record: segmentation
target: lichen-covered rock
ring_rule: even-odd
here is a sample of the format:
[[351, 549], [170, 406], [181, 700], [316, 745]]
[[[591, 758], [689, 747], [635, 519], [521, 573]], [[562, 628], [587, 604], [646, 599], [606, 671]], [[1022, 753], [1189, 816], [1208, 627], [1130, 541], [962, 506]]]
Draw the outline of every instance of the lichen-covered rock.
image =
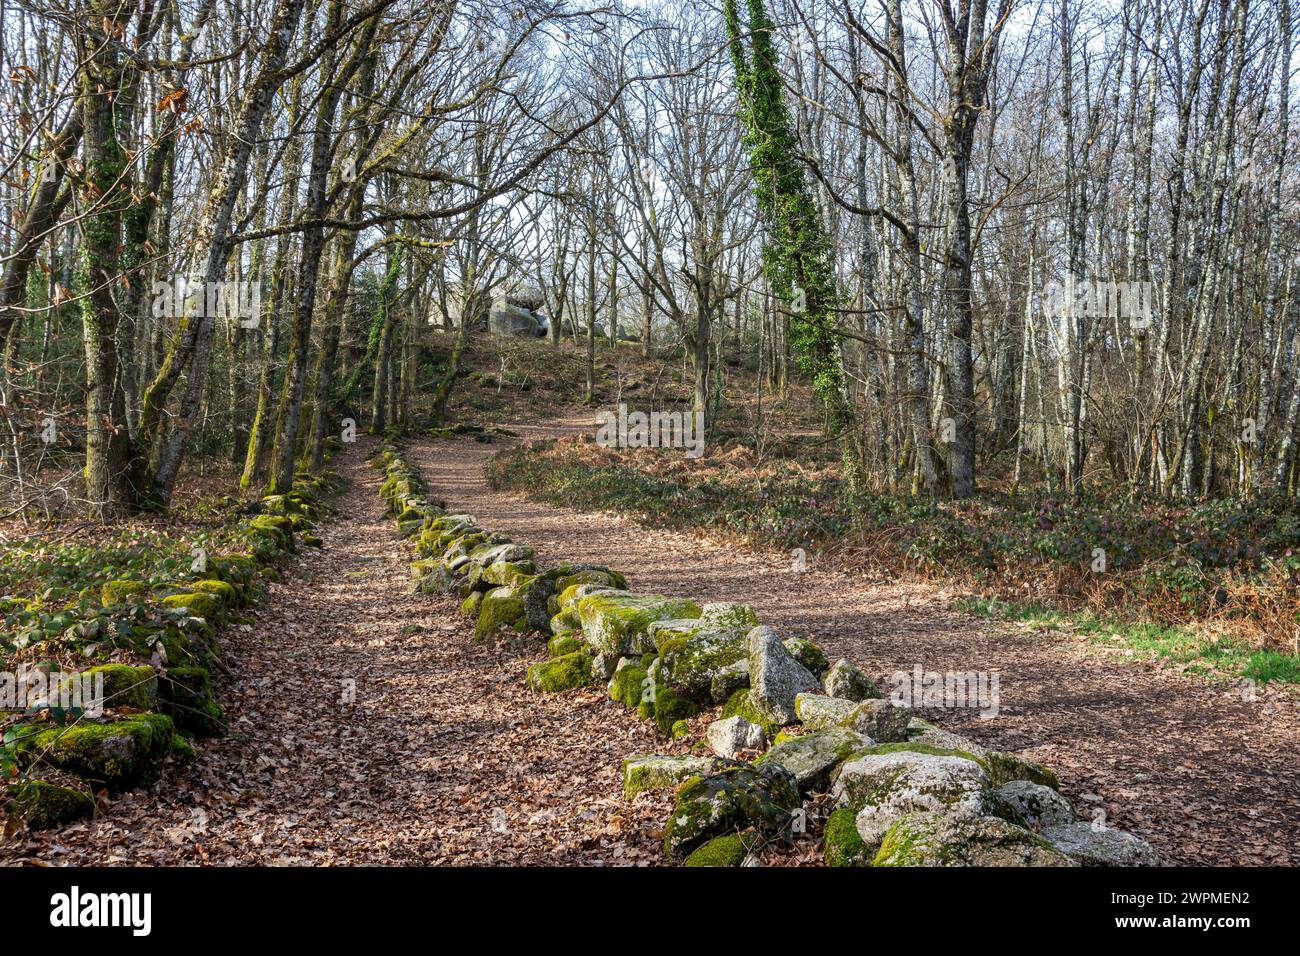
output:
[[979, 816], [985, 812], [988, 778], [978, 763], [964, 756], [889, 749], [878, 747], [856, 756], [842, 765], [830, 791], [835, 806], [852, 808], [858, 811], [857, 825], [864, 842], [875, 848], [891, 825], [905, 814], [917, 811], [930, 811]]
[[679, 694], [701, 702], [710, 702], [713, 679], [725, 668], [746, 657], [747, 649], [744, 635], [736, 631], [699, 630], [694, 633], [665, 639], [660, 635], [656, 638], [661, 664], [660, 676], [663, 682]]
[[575, 584], [586, 584], [606, 587], [617, 590], [626, 589], [626, 580], [622, 574], [609, 568], [600, 566], [568, 564], [560, 567], [560, 575], [555, 582], [555, 590], [562, 591]]
[[679, 860], [712, 838], [753, 828], [760, 836], [788, 837], [794, 812], [801, 807], [797, 785], [792, 775], [780, 766], [756, 767], [718, 760], [718, 764], [709, 775], [689, 779], [678, 789], [672, 812], [667, 822], [664, 843], [665, 852], [670, 859]]
[[769, 738], [775, 738], [781, 731], [782, 724], [771, 720], [752, 703], [751, 698], [752, 691], [748, 689], [742, 689], [736, 691], [723, 706], [721, 716], [727, 718], [734, 716], [739, 716], [761, 727]]
[[486, 592], [481, 601], [474, 638], [477, 642], [494, 633], [502, 626], [515, 627], [524, 617], [523, 597], [515, 589], [508, 587], [498, 587]]
[[702, 845], [688, 855], [684, 861], [683, 867], [737, 867], [742, 864], [748, 852], [745, 841], [740, 834], [728, 834], [713, 839]]
[[869, 699], [879, 699], [885, 697], [873, 681], [847, 659], [841, 658], [828, 668], [822, 679], [824, 691], [827, 696], [855, 702], [859, 702]]
[[801, 693], [796, 696], [795, 709], [797, 718], [808, 730], [819, 730], [843, 724], [854, 714], [856, 704], [851, 701], [815, 693]]
[[730, 759], [743, 751], [761, 750], [766, 744], [766, 736], [762, 728], [737, 715], [712, 722], [707, 730], [706, 739], [713, 752], [719, 756]]
[[[556, 605], [560, 610], [571, 610], [576, 616], [578, 611], [577, 604], [583, 597], [596, 594], [619, 593], [628, 593], [618, 589], [596, 584], [582, 584], [578, 583], [570, 586], [557, 594]], [[575, 626], [579, 626], [580, 618], [575, 617]]]
[[599, 683], [592, 670], [592, 655], [584, 650], [529, 665], [527, 673], [527, 686], [534, 690], [551, 693]]
[[701, 609], [693, 601], [666, 597], [661, 595], [614, 591], [591, 593], [578, 600], [579, 616], [585, 640], [599, 652], [611, 654], [638, 654], [655, 651], [653, 644], [648, 641], [647, 628], [652, 621], [670, 618], [698, 617]]
[[1054, 772], [1037, 763], [1013, 753], [996, 751], [986, 751], [979, 755], [993, 785], [998, 786], [1012, 780], [1027, 780], [1059, 791], [1059, 782]]
[[130, 580], [117, 580], [104, 583], [101, 588], [101, 603], [104, 607], [122, 604], [139, 603], [147, 593], [147, 587], [143, 582]]
[[531, 575], [535, 569], [535, 553], [532, 548], [512, 542], [506, 541], [499, 543], [485, 543], [472, 548], [468, 555], [471, 562], [485, 569], [497, 564], [522, 564], [531, 569], [527, 572]]
[[790, 654], [772, 628], [758, 625], [748, 633], [747, 642], [750, 683], [749, 702], [765, 718], [765, 722], [786, 725], [796, 720], [795, 699], [799, 693], [820, 690], [821, 686], [814, 676]]
[[1041, 835], [1068, 857], [1085, 866], [1157, 866], [1161, 863], [1158, 854], [1149, 844], [1137, 837], [1116, 829], [1090, 822], [1075, 822], [1045, 829]]
[[995, 806], [994, 813], [1015, 822], [1020, 821], [1035, 829], [1059, 826], [1075, 822], [1076, 815], [1068, 800], [1054, 789], [1026, 780], [1012, 780], [994, 789], [992, 797]]
[[823, 834], [823, 859], [827, 867], [864, 867], [870, 865], [873, 855], [858, 833], [856, 827], [855, 812], [848, 808], [839, 808], [832, 812], [826, 822]]
[[141, 714], [130, 718], [101, 724], [85, 723], [43, 731], [24, 740], [23, 748], [26, 758], [44, 762], [103, 785], [114, 792], [151, 784], [157, 780], [163, 762], [169, 752], [174, 729], [172, 721], [163, 714]]
[[755, 761], [756, 765], [778, 764], [793, 774], [801, 793], [825, 792], [829, 788], [832, 771], [856, 753], [871, 746], [873, 741], [848, 728], [833, 727], [796, 737], [791, 737], [777, 744]]
[[749, 664], [747, 657], [719, 670], [714, 676], [710, 685], [710, 699], [715, 704], [724, 704], [738, 691], [748, 689], [749, 685]]
[[907, 741], [942, 748], [967, 752], [981, 758], [987, 753], [986, 749], [966, 737], [941, 728], [921, 718], [915, 716], [909, 721]]
[[624, 792], [627, 799], [631, 799], [642, 791], [674, 788], [689, 778], [707, 775], [714, 768], [714, 759], [708, 757], [688, 756], [637, 755], [624, 760], [622, 766]]
[[827, 671], [829, 664], [825, 654], [818, 645], [806, 638], [794, 637], [782, 642], [787, 651], [815, 677], [819, 678]]
[[908, 814], [895, 821], [883, 838], [873, 861], [873, 866], [1018, 867], [1068, 867], [1076, 864], [1040, 836], [997, 817], [989, 816], [917, 812]]
[[706, 626], [716, 630], [747, 632], [760, 624], [756, 613], [750, 605], [739, 602], [713, 602], [702, 605], [700, 618]]
[[158, 684], [156, 672], [152, 666], [131, 666], [123, 664], [107, 664], [80, 672], [77, 678], [83, 687], [93, 688], [100, 678], [103, 682], [103, 706], [109, 708], [127, 707], [143, 710], [154, 710], [158, 703]]
[[[566, 590], [584, 585], [614, 589], [623, 589], [627, 585], [624, 576], [618, 572], [602, 566], [575, 562], [563, 562], [538, 574], [524, 587], [525, 612], [531, 626], [544, 635], [550, 633], [550, 621], [560, 610], [557, 597]], [[568, 627], [577, 628], [578, 622], [575, 609], [574, 619]]]
[[8, 807], [9, 814], [25, 823], [30, 830], [51, 829], [80, 818], [91, 816], [95, 810], [92, 796], [81, 791], [39, 780], [30, 780], [12, 788], [13, 792]]
[[660, 653], [665, 644], [685, 638], [689, 638], [703, 631], [711, 630], [710, 626], [701, 618], [669, 618], [650, 622], [647, 626], [647, 643], [653, 646], [656, 653]]
[[497, 561], [485, 567], [482, 572], [481, 579], [487, 583], [499, 586], [522, 587], [535, 575], [535, 564], [530, 560], [512, 562], [508, 561]]
[[881, 743], [907, 741], [908, 726], [913, 715], [909, 708], [898, 706], [888, 700], [868, 699], [856, 705], [853, 711], [845, 721], [846, 725]]
[[411, 593], [417, 593], [451, 595], [455, 592], [459, 583], [458, 577], [448, 567], [441, 563], [436, 563], [418, 577], [413, 578], [409, 589]]

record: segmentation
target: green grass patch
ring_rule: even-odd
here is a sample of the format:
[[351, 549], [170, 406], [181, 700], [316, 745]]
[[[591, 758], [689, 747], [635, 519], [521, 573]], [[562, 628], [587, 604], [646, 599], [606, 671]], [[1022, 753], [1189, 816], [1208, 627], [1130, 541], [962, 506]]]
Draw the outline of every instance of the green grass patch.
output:
[[1161, 660], [1184, 667], [1184, 672], [1209, 676], [1247, 677], [1259, 682], [1300, 683], [1300, 657], [1272, 650], [1256, 651], [1243, 641], [1229, 637], [1207, 635], [1195, 627], [1161, 625], [1149, 622], [1130, 622], [1085, 611], [1073, 612], [1052, 608], [1040, 602], [1012, 602], [996, 598], [978, 597], [957, 600], [954, 604], [958, 609], [979, 617], [1022, 624], [1041, 630], [1059, 630], [1086, 636], [1092, 644], [1109, 648], [1132, 650], [1137, 657]]

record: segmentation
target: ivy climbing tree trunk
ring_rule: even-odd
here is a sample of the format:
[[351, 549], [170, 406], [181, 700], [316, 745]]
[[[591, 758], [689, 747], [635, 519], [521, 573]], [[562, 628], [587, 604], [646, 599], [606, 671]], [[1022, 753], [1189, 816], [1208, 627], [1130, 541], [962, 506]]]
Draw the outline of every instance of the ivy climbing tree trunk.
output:
[[779, 56], [774, 43], [774, 28], [762, 0], [748, 0], [748, 25], [742, 25], [737, 0], [724, 0], [723, 8], [728, 40], [759, 207], [770, 231], [763, 250], [764, 267], [774, 292], [790, 307], [789, 341], [799, 365], [811, 376], [814, 393], [825, 406], [828, 428], [839, 439], [845, 480], [855, 489], [861, 482], [861, 461], [853, 410], [845, 393], [839, 348], [841, 337], [837, 320], [837, 296], [831, 240], [823, 226], [803, 167], [779, 71]]

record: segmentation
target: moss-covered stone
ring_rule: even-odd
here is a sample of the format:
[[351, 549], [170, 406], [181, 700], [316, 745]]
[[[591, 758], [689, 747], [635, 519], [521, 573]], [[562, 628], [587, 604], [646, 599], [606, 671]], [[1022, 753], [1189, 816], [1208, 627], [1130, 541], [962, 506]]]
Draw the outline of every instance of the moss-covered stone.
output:
[[535, 574], [535, 564], [531, 561], [497, 561], [482, 569], [482, 580], [494, 585], [521, 588], [527, 584]]
[[625, 797], [630, 800], [642, 791], [675, 788], [686, 780], [708, 774], [714, 769], [714, 759], [709, 757], [688, 756], [636, 755], [623, 760], [622, 773]]
[[831, 794], [834, 805], [850, 807], [858, 811], [856, 821], [859, 834], [869, 846], [876, 847], [892, 824], [905, 814], [923, 811], [971, 816], [988, 812], [988, 777], [977, 762], [963, 755], [926, 753], [912, 750], [868, 748], [856, 754], [841, 765], [834, 779]]
[[752, 828], [761, 836], [788, 837], [794, 813], [801, 805], [797, 787], [792, 776], [781, 767], [754, 767], [730, 761], [719, 760], [707, 776], [691, 778], [680, 786], [665, 830], [664, 849], [669, 859], [678, 860], [715, 837]]
[[820, 679], [829, 668], [829, 663], [825, 654], [817, 644], [805, 638], [793, 637], [782, 642], [787, 651], [814, 676]]
[[823, 685], [826, 694], [831, 697], [856, 702], [860, 702], [869, 699], [883, 699], [885, 695], [879, 689], [873, 681], [847, 659], [841, 658], [832, 665], [822, 677]]
[[231, 584], [236, 590], [241, 606], [252, 603], [258, 575], [258, 564], [251, 555], [228, 555], [209, 560], [206, 572], [210, 577]]
[[1042, 867], [1068, 867], [1076, 864], [1042, 837], [999, 818], [988, 816], [950, 816], [945, 813], [909, 813], [898, 820], [887, 831], [873, 860], [873, 866]]
[[653, 621], [670, 618], [698, 617], [701, 611], [698, 605], [687, 599], [676, 599], [654, 594], [637, 594], [619, 591], [606, 591], [601, 593], [590, 594], [578, 600], [579, 615], [585, 639], [599, 652], [609, 654], [640, 654], [656, 650], [647, 635], [648, 625]]
[[608, 684], [608, 691], [610, 698], [636, 710], [641, 703], [647, 689], [648, 679], [647, 669], [639, 665], [636, 658], [624, 658], [617, 667]]
[[173, 720], [177, 727], [189, 733], [201, 736], [215, 736], [222, 733], [225, 726], [224, 715], [213, 694], [209, 672], [205, 667], [191, 666], [177, 666], [168, 668], [159, 681], [159, 709]]
[[547, 644], [548, 652], [552, 658], [587, 650], [586, 645], [580, 638], [571, 633], [564, 633], [552, 637]]
[[239, 595], [237, 589], [230, 583], [215, 579], [205, 579], [190, 583], [185, 586], [188, 591], [194, 593], [206, 593], [217, 597], [224, 605], [232, 607], [239, 605]]
[[858, 867], [869, 866], [873, 860], [870, 850], [858, 833], [855, 821], [856, 813], [850, 808], [841, 808], [832, 812], [825, 825], [823, 837], [823, 860], [828, 867]]
[[522, 595], [510, 587], [498, 587], [484, 593], [480, 606], [475, 632], [475, 640], [482, 640], [503, 626], [513, 627], [524, 615], [524, 604]]
[[1059, 791], [1059, 782], [1054, 772], [1037, 763], [1008, 752], [987, 751], [982, 755], [981, 762], [992, 783], [995, 787], [1014, 780], [1026, 780]]
[[103, 678], [103, 705], [108, 708], [129, 707], [144, 710], [154, 710], [158, 703], [158, 683], [155, 670], [150, 666], [133, 666], [122, 664], [108, 664], [80, 672], [79, 680], [92, 682], [88, 685], [93, 687], [95, 682]]
[[801, 736], [787, 739], [775, 745], [754, 762], [760, 766], [774, 764], [782, 766], [793, 774], [802, 794], [824, 792], [828, 789], [833, 771], [846, 760], [863, 750], [871, 742], [859, 734], [845, 727], [833, 727]]
[[484, 593], [479, 591], [473, 591], [469, 595], [460, 605], [460, 609], [462, 613], [469, 617], [477, 619], [481, 612], [481, 606]]
[[781, 730], [782, 724], [771, 720], [761, 711], [752, 704], [749, 697], [750, 692], [747, 688], [737, 691], [731, 696], [723, 707], [721, 716], [725, 718], [733, 716], [739, 716], [763, 728], [769, 739], [775, 738]]
[[695, 716], [699, 713], [699, 707], [691, 700], [678, 695], [660, 685], [656, 690], [654, 704], [654, 718], [657, 729], [666, 736], [671, 736], [674, 725]]
[[691, 735], [692, 729], [689, 720], [682, 719], [675, 722], [671, 728], [671, 736], [674, 740], [683, 738]]
[[147, 587], [143, 582], [128, 580], [117, 580], [107, 582], [102, 585], [100, 594], [101, 604], [106, 607], [115, 605], [137, 603], [141, 602], [147, 593]]
[[296, 550], [294, 544], [293, 524], [289, 517], [274, 515], [261, 515], [248, 522], [247, 529], [252, 536], [262, 538], [271, 542], [280, 550], [292, 553]]
[[577, 585], [588, 584], [618, 589], [626, 588], [626, 582], [622, 574], [608, 569], [587, 568], [560, 577], [555, 581], [554, 588], [559, 593]]
[[590, 685], [597, 682], [593, 674], [591, 655], [585, 651], [580, 651], [530, 665], [527, 674], [527, 684], [531, 689], [549, 693]]
[[198, 617], [211, 624], [217, 624], [222, 618], [222, 607], [220, 599], [211, 594], [200, 592], [188, 592], [171, 595], [163, 598], [162, 603], [165, 607], [178, 608], [186, 608], [191, 616]]
[[157, 780], [163, 763], [170, 750], [175, 727], [169, 717], [161, 714], [141, 714], [128, 719], [101, 724], [81, 723], [68, 727], [52, 728], [24, 741], [24, 754], [28, 759], [47, 763], [102, 785], [115, 792], [151, 784]]
[[676, 693], [702, 703], [709, 703], [713, 679], [726, 668], [747, 657], [745, 632], [703, 630], [670, 638], [657, 633], [656, 641], [661, 661], [661, 680]]
[[760, 623], [757, 614], [750, 605], [739, 602], [713, 602], [702, 605], [700, 618], [709, 628], [725, 631], [738, 630], [746, 633]]
[[12, 793], [9, 803], [9, 814], [25, 822], [30, 830], [51, 829], [80, 818], [91, 816], [94, 811], [94, 802], [91, 796], [81, 791], [39, 780], [30, 780], [12, 788]]
[[683, 867], [737, 867], [742, 864], [748, 851], [743, 838], [738, 834], [728, 834], [711, 840], [697, 848], [684, 859]]
[[197, 760], [197, 752], [191, 741], [181, 733], [173, 734], [170, 751], [172, 758], [182, 765], [188, 765]]

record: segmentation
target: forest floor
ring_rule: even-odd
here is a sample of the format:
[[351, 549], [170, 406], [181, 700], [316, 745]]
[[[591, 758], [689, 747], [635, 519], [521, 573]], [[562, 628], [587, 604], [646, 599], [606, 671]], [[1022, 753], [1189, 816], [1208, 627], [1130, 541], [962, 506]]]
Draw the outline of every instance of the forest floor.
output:
[[[451, 598], [406, 593], [410, 552], [381, 508], [378, 474], [365, 463], [363, 442], [337, 459], [349, 483], [334, 521], [322, 527], [325, 548], [299, 561], [254, 612], [254, 623], [228, 628], [221, 638], [230, 672], [220, 684], [231, 732], [203, 744], [194, 766], [170, 771], [160, 786], [118, 797], [98, 819], [0, 844], [0, 864], [656, 864], [668, 801], [661, 793], [622, 800], [620, 759], [633, 753], [681, 751], [595, 688], [551, 696], [525, 690], [524, 671], [544, 650], [537, 640], [471, 642], [472, 627]], [[942, 588], [911, 582], [873, 583], [836, 571], [791, 572], [788, 557], [640, 526], [617, 515], [568, 511], [487, 488], [482, 467], [498, 446], [461, 439], [416, 443], [408, 453], [434, 495], [537, 550], [540, 561], [586, 560], [624, 570], [633, 588], [711, 600], [745, 600], [786, 636], [812, 636], [831, 657], [847, 656], [877, 679], [920, 663], [928, 670], [998, 670], [1001, 697], [999, 717], [983, 721], [972, 711], [926, 711], [923, 716], [989, 746], [1018, 751], [1053, 768], [1082, 815], [1130, 830], [1151, 842], [1168, 862], [1195, 864], [1300, 864], [1299, 715], [1293, 695], [1271, 693], [1249, 702], [1234, 688], [1109, 660], [1081, 642], [951, 612]], [[575, 416], [559, 426], [510, 425], [528, 439], [590, 425]], [[815, 855], [807, 844], [769, 862], [799, 862]]]

